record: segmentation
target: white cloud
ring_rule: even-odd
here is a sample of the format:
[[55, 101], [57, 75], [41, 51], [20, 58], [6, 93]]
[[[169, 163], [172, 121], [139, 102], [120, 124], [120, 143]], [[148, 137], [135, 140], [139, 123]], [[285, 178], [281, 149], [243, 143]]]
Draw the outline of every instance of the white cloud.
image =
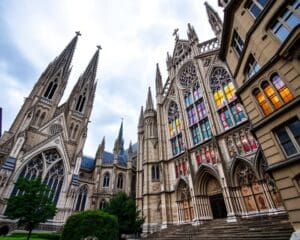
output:
[[[31, 80], [31, 86], [22, 87], [22, 78], [16, 79], [10, 79], [6, 71], [2, 72], [1, 80], [1, 89], [6, 88], [5, 95], [19, 99], [14, 103], [5, 103], [4, 107], [10, 107], [12, 112], [5, 121], [5, 127], [8, 128], [21, 105], [24, 97], [26, 97], [39, 75], [53, 58], [61, 51], [73, 36], [76, 30], [83, 32], [78, 43], [73, 62], [74, 67], [63, 100], [67, 98], [78, 77], [83, 71], [94, 52], [96, 44], [101, 44], [103, 48], [100, 54], [98, 77], [99, 81], [86, 144], [84, 152], [93, 156], [99, 143], [104, 135], [106, 136], [106, 144], [108, 151], [113, 148], [114, 140], [118, 134], [121, 118], [124, 118], [124, 133], [126, 147], [130, 139], [136, 142], [137, 123], [141, 104], [145, 103], [148, 85], [152, 86], [153, 94], [154, 90], [155, 64], [159, 61], [164, 79], [166, 75], [165, 59], [167, 51], [172, 52], [174, 41], [172, 34], [174, 28], [179, 28], [181, 37], [186, 38], [187, 23], [190, 22], [195, 28], [201, 40], [206, 40], [213, 37], [205, 12], [204, 1], [192, 0], [185, 1], [159, 0], [124, 1], [120, 0], [89, 0], [85, 1], [73, 0], [46, 0], [42, 1], [38, 0], [13, 0], [7, 2], [3, 9], [2, 16], [9, 31], [9, 37], [23, 55], [37, 70], [35, 74], [36, 78]], [[3, 78], [13, 80], [11, 84], [2, 85]], [[210, 3], [217, 8], [217, 0]]]

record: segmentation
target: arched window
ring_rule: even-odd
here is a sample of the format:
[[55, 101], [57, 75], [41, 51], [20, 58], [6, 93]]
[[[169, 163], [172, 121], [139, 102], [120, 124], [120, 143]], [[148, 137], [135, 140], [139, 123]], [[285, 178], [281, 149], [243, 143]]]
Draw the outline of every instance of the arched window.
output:
[[[39, 177], [43, 179], [41, 180], [50, 188], [53, 202], [57, 205], [58, 199], [60, 194], [64, 179], [64, 169], [62, 159], [59, 153], [54, 149], [50, 149], [39, 154], [34, 157], [25, 165], [20, 174], [18, 178], [23, 177], [30, 179], [35, 179]], [[19, 194], [19, 191], [16, 186], [15, 186], [12, 192], [12, 196]], [[45, 169], [45, 172], [42, 171]]]
[[38, 122], [40, 115], [41, 111], [42, 110], [38, 109], [34, 116], [33, 123], [33, 125], [36, 125]]
[[210, 86], [212, 90], [213, 96], [219, 115], [221, 122], [223, 126], [224, 130], [226, 130], [246, 120], [247, 119], [242, 106], [239, 102], [237, 98], [235, 93], [236, 91], [232, 81], [232, 79], [227, 70], [221, 67], [216, 67], [213, 71], [211, 75], [210, 82]]
[[106, 207], [107, 203], [105, 200], [106, 199], [102, 199], [100, 202], [99, 209], [104, 209]]
[[174, 155], [176, 155], [183, 151], [183, 143], [181, 130], [181, 126], [179, 118], [179, 112], [177, 104], [173, 101], [169, 104], [168, 117], [169, 128], [170, 138], [172, 149], [173, 156]]
[[192, 138], [194, 145], [196, 145], [207, 139], [211, 138], [211, 131], [210, 124], [208, 120], [206, 107], [203, 98], [202, 90], [201, 89], [198, 82], [196, 82], [190, 90], [184, 90], [186, 91], [185, 96], [186, 112], [188, 117], [190, 128], [190, 130]]
[[69, 135], [72, 139], [72, 135], [74, 127], [74, 123], [72, 122], [70, 126]]
[[43, 112], [40, 117], [38, 121], [38, 124], [36, 125], [41, 126], [44, 121], [46, 116], [46, 112]]
[[255, 90], [254, 88], [253, 94], [255, 97], [260, 106], [263, 111], [265, 115], [268, 115], [273, 112], [273, 110], [270, 105], [269, 103], [266, 99], [263, 93], [257, 88]]
[[264, 91], [265, 94], [274, 107], [276, 109], [280, 108], [282, 105], [282, 104], [279, 97], [276, 93], [274, 89], [269, 83], [270, 82], [265, 81], [263, 82], [262, 82], [261, 86]]
[[44, 97], [50, 100], [52, 99], [56, 90], [58, 85], [57, 83], [57, 79], [53, 80], [55, 81], [52, 81], [49, 83], [47, 88], [44, 94]]
[[103, 187], [109, 187], [110, 175], [108, 172], [106, 172], [103, 179]]
[[264, 114], [268, 115], [273, 112], [273, 110], [279, 109], [279, 108], [283, 106], [284, 103], [286, 103], [290, 102], [293, 98], [293, 96], [290, 90], [288, 89], [283, 81], [277, 73], [276, 73], [271, 76], [270, 81], [268, 80], [263, 81], [261, 85], [261, 88], [263, 91], [257, 88], [253, 91], [253, 94], [262, 109]]
[[77, 102], [75, 110], [79, 112], [82, 112], [84, 107], [84, 104], [86, 100], [86, 88], [85, 91], [84, 90], [83, 94], [80, 95]]
[[75, 127], [75, 128], [73, 132], [72, 138], [75, 139], [77, 135], [78, 129], [79, 128], [78, 123]]
[[277, 73], [276, 73], [271, 76], [271, 81], [275, 88], [279, 93], [284, 102], [286, 103], [292, 100], [293, 98], [293, 96], [289, 89], [287, 88], [285, 84]]
[[87, 185], [82, 186], [79, 190], [78, 193], [78, 194], [75, 210], [78, 211], [82, 211], [86, 208], [85, 207], [87, 196], [88, 190]]
[[118, 189], [122, 189], [123, 187], [123, 175], [124, 174], [120, 173], [118, 175], [117, 183], [117, 187]]
[[160, 179], [160, 174], [159, 167], [158, 165], [154, 165], [154, 167], [153, 165], [151, 169], [152, 177], [152, 181], [159, 181]]

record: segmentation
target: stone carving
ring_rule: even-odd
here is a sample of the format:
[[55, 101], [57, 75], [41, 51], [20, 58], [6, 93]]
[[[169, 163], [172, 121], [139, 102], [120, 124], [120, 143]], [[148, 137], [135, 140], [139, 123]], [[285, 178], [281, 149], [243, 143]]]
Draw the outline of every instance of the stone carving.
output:
[[179, 80], [182, 87], [188, 87], [197, 80], [196, 68], [195, 67], [193, 63], [189, 62], [189, 63], [185, 65], [183, 69], [181, 71], [179, 75]]

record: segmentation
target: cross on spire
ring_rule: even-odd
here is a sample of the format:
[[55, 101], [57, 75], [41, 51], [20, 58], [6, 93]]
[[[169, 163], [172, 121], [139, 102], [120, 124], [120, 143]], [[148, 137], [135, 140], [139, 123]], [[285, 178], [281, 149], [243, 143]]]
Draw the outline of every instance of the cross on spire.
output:
[[174, 30], [174, 31], [172, 35], [175, 36], [175, 40], [178, 40], [179, 38], [179, 34], [178, 33], [179, 29], [177, 28], [175, 29]]
[[77, 36], [81, 36], [81, 35], [80, 31], [77, 31], [75, 32]]
[[102, 49], [101, 45], [97, 45], [96, 47], [100, 50]]

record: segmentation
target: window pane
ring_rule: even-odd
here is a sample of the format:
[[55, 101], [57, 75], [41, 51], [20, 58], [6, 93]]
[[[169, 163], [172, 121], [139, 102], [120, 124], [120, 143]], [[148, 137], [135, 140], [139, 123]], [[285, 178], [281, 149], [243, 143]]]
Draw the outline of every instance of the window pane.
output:
[[258, 0], [258, 1], [261, 5], [262, 6], [264, 7], [269, 0]]
[[276, 33], [276, 34], [278, 37], [282, 42], [288, 37], [289, 33], [288, 29], [282, 25], [281, 26]]
[[261, 10], [256, 4], [252, 4], [250, 7], [250, 11], [253, 15], [256, 19], [259, 15], [260, 14]]
[[280, 141], [280, 142], [284, 149], [287, 155], [288, 156], [292, 155], [296, 153], [297, 153], [297, 151], [286, 131], [285, 128], [281, 128], [276, 131], [276, 133]]
[[300, 18], [297, 16], [293, 14], [291, 14], [286, 21], [291, 28], [293, 28], [297, 26], [299, 23], [300, 25]]
[[300, 146], [300, 121], [298, 120], [296, 121], [295, 121], [289, 124], [288, 126], [296, 140], [299, 146]]

